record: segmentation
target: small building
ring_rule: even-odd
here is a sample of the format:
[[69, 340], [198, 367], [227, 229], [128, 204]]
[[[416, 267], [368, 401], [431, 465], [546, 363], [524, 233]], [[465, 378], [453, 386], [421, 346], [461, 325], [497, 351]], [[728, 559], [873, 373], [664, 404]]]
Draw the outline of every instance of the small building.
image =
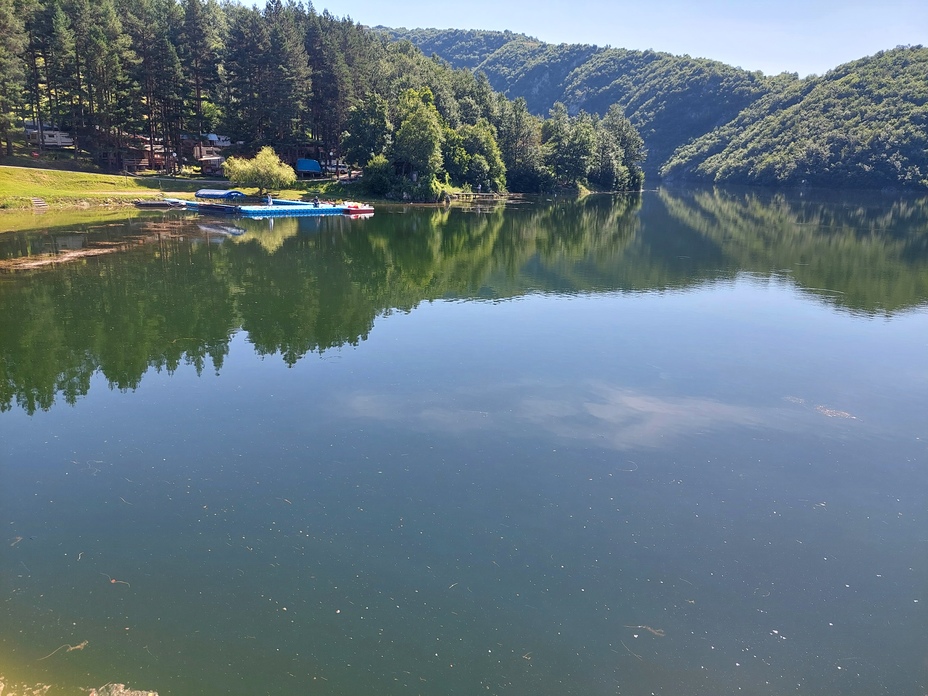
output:
[[218, 155], [209, 155], [196, 159], [200, 167], [201, 174], [206, 175], [223, 175], [223, 170], [222, 165], [225, 160], [225, 157]]

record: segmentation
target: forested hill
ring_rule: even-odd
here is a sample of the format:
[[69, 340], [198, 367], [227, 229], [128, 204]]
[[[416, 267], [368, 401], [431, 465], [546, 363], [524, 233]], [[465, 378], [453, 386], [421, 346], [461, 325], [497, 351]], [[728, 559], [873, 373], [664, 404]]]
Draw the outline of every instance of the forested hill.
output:
[[538, 41], [526, 35], [505, 31], [496, 31], [420, 29], [391, 28], [378, 26], [373, 29], [379, 33], [385, 34], [395, 40], [408, 40], [419, 48], [427, 57], [435, 53], [454, 67], [473, 70], [482, 69], [481, 65], [488, 57], [508, 43], [524, 41]]
[[678, 147], [732, 120], [745, 108], [770, 92], [773, 85], [787, 81], [798, 81], [798, 76], [786, 75], [770, 78], [716, 61], [653, 51], [638, 51], [578, 44], [548, 44], [523, 34], [471, 30], [393, 29], [378, 27], [380, 31], [395, 39], [408, 39], [427, 55], [436, 54], [453, 66], [484, 72], [493, 88], [512, 98], [523, 97], [532, 113], [545, 116], [556, 102], [563, 103], [572, 115], [584, 111], [601, 115], [617, 103], [644, 139], [649, 156], [643, 167], [653, 175]]
[[634, 51], [605, 47], [545, 43], [520, 33], [483, 31], [377, 28], [392, 37], [409, 39], [426, 54], [434, 53], [455, 66], [484, 72], [493, 88], [512, 98], [524, 97], [531, 112], [545, 115], [556, 101], [566, 105], [570, 113], [587, 112], [600, 114], [616, 103], [643, 137], [648, 156], [644, 170], [652, 177], [660, 171], [665, 177], [745, 184], [848, 186], [867, 188], [928, 188], [928, 48], [900, 47], [839, 66], [823, 75], [799, 79], [795, 73], [767, 76], [714, 61], [651, 51]]
[[682, 147], [666, 164], [662, 173], [668, 177], [755, 184], [800, 184], [862, 188], [928, 188], [928, 47], [899, 48], [839, 66], [821, 77], [787, 84], [758, 100], [731, 122]]

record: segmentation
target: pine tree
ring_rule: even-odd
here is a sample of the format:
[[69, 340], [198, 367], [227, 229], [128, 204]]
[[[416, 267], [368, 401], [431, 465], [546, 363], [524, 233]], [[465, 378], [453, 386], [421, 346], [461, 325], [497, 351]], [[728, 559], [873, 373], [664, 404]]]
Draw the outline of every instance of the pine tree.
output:
[[13, 152], [11, 134], [15, 121], [15, 110], [21, 105], [25, 75], [25, 65], [23, 57], [27, 42], [24, 26], [15, 11], [13, 0], [0, 0], [0, 136], [4, 140], [7, 155], [12, 156]]
[[184, 15], [177, 42], [177, 52], [183, 66], [185, 83], [187, 87], [187, 100], [192, 108], [194, 126], [197, 133], [202, 135], [214, 125], [207, 117], [207, 104], [214, 102], [220, 82], [219, 68], [223, 49], [224, 15], [214, 0], [183, 0], [182, 4]]
[[305, 30], [307, 18], [301, 6], [290, 4], [283, 6], [279, 0], [268, 0], [265, 10], [265, 18], [269, 25], [270, 48], [267, 58], [275, 77], [266, 86], [266, 93], [274, 111], [274, 117], [268, 139], [275, 144], [286, 145], [303, 140], [306, 127], [308, 102], [311, 91], [311, 73], [304, 43]]
[[267, 84], [276, 77], [268, 59], [270, 48], [270, 37], [267, 25], [257, 9], [233, 5], [226, 8], [229, 18], [229, 39], [225, 66], [227, 75], [229, 104], [226, 113], [226, 127], [233, 139], [254, 143], [267, 142], [272, 129], [273, 109], [267, 98]]

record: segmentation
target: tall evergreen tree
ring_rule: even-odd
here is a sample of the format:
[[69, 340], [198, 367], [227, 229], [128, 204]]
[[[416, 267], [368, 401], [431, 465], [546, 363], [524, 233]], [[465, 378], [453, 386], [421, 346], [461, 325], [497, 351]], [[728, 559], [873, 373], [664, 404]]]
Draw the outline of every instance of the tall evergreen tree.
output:
[[75, 40], [70, 21], [59, 0], [53, 0], [46, 5], [46, 19], [49, 31], [45, 53], [46, 74], [50, 93], [54, 95], [52, 99], [51, 116], [56, 123], [69, 128], [73, 125], [74, 113], [74, 95], [77, 84], [73, 72], [75, 56]]
[[69, 20], [71, 33], [73, 37], [73, 52], [70, 57], [73, 61], [71, 72], [73, 82], [71, 91], [72, 111], [72, 128], [79, 138], [85, 134], [89, 136], [96, 135], [93, 122], [93, 100], [89, 88], [89, 56], [92, 50], [89, 35], [92, 22], [90, 0], [64, 0], [63, 9]]
[[208, 105], [215, 102], [220, 80], [219, 71], [223, 49], [224, 15], [214, 0], [182, 0], [184, 15], [177, 42], [177, 52], [183, 66], [188, 98], [191, 103], [194, 129], [201, 135], [216, 125], [207, 117]]
[[110, 162], [117, 160], [127, 120], [137, 104], [138, 94], [129, 75], [132, 62], [137, 59], [131, 48], [131, 39], [124, 31], [113, 0], [96, 0], [89, 13], [90, 24], [87, 30], [85, 53], [87, 69], [86, 73], [92, 120], [99, 132], [98, 153], [101, 157], [105, 155]]
[[348, 67], [337, 45], [337, 37], [341, 30], [336, 19], [324, 11], [322, 15], [312, 13], [309, 19], [305, 41], [306, 50], [314, 70], [313, 93], [310, 102], [312, 135], [320, 144], [325, 152], [337, 151], [341, 134], [345, 128], [351, 96], [350, 77]]
[[182, 75], [178, 57], [170, 37], [179, 20], [176, 14], [178, 8], [172, 0], [133, 0], [124, 7], [124, 25], [131, 38], [138, 60], [133, 63], [132, 78], [139, 86], [140, 95], [137, 127], [132, 130], [147, 135], [149, 163], [154, 163], [156, 142], [160, 139], [165, 152], [176, 152], [179, 146], [178, 137], [182, 122], [181, 93]]
[[264, 143], [269, 140], [274, 116], [273, 105], [268, 101], [267, 85], [277, 77], [268, 59], [271, 39], [267, 24], [257, 9], [231, 5], [225, 7], [229, 17], [229, 39], [225, 66], [228, 79], [229, 106], [226, 112], [226, 128], [233, 139], [254, 143]]
[[15, 112], [22, 102], [25, 73], [25, 65], [23, 56], [27, 43], [26, 33], [22, 22], [16, 13], [13, 0], [0, 0], [0, 134], [5, 144], [7, 155], [12, 157], [13, 151], [11, 133], [15, 123], [16, 116]]
[[265, 18], [269, 26], [270, 49], [266, 57], [274, 77], [265, 85], [267, 97], [275, 113], [267, 138], [274, 144], [287, 145], [304, 140], [306, 127], [308, 100], [311, 93], [311, 72], [304, 42], [307, 18], [302, 6], [291, 2], [284, 6], [280, 0], [268, 0], [265, 9]]

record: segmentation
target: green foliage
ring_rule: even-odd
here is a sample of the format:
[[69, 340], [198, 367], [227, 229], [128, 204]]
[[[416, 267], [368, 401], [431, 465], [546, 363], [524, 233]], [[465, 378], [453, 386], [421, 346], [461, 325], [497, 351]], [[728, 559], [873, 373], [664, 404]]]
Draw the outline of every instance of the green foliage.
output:
[[282, 162], [271, 146], [264, 146], [253, 159], [234, 157], [229, 157], [223, 164], [224, 173], [232, 185], [246, 187], [255, 187], [259, 189], [259, 196], [268, 191], [279, 190], [293, 185], [296, 181], [296, 174], [293, 168]]
[[371, 94], [364, 101], [349, 109], [346, 127], [341, 139], [342, 152], [346, 161], [353, 164], [364, 164], [372, 157], [383, 153], [386, 147], [391, 141], [392, 125], [389, 120], [386, 100], [378, 94]]
[[498, 99], [496, 124], [498, 143], [507, 172], [507, 184], [510, 189], [517, 192], [548, 191], [554, 186], [553, 174], [544, 164], [544, 155], [541, 142], [541, 119], [529, 113], [525, 99], [519, 98], [512, 103], [500, 95]]
[[787, 82], [743, 112], [736, 119], [680, 148], [662, 169], [666, 177], [749, 184], [835, 186], [866, 188], [928, 188], [928, 48], [900, 48], [847, 64], [825, 74], [799, 82]]
[[[433, 51], [454, 66], [485, 72], [492, 86], [511, 98], [524, 97], [531, 113], [546, 113], [560, 102], [571, 117], [583, 112], [607, 116], [614, 107], [627, 118], [627, 136], [611, 126], [609, 137], [599, 139], [588, 177], [607, 187], [614, 174], [615, 186], [641, 187], [644, 171], [679, 178], [748, 184], [920, 188], [928, 186], [926, 97], [928, 90], [927, 50], [919, 46], [898, 48], [840, 66], [821, 77], [800, 78], [794, 74], [767, 76], [709, 60], [656, 52], [573, 45], [553, 46], [524, 35], [496, 32], [465, 32], [454, 30], [390, 30], [391, 37], [409, 39], [427, 51]], [[552, 127], [545, 157], [560, 180], [574, 179], [567, 140]], [[511, 183], [539, 170], [536, 164], [517, 163], [503, 124], [496, 124]], [[615, 160], [620, 148], [625, 159]]]
[[188, 102], [192, 102], [192, 116], [198, 133], [209, 133], [218, 122], [215, 106], [210, 100], [210, 95], [215, 95], [221, 84], [220, 70], [222, 53], [225, 49], [224, 34], [227, 28], [224, 15], [214, 0], [207, 2], [203, 0], [182, 0], [184, 15], [179, 33], [177, 51], [183, 61], [185, 86], [187, 90]]
[[446, 140], [454, 143], [453, 152], [449, 153], [446, 143], [445, 166], [453, 183], [469, 186], [472, 190], [493, 191], [502, 191], [506, 189], [506, 170], [493, 128], [485, 119], [480, 119], [476, 125], [461, 125], [457, 131], [448, 133]]
[[512, 99], [523, 97], [532, 114], [547, 114], [557, 101], [564, 104], [571, 116], [583, 111], [602, 116], [616, 103], [635, 129], [642, 134], [648, 151], [650, 171], [655, 172], [677, 147], [732, 119], [743, 109], [770, 91], [776, 78], [769, 78], [715, 61], [648, 51], [640, 51], [571, 44], [551, 45], [524, 35], [505, 32], [462, 32], [455, 30], [391, 30], [391, 37], [410, 39], [426, 52], [433, 51], [450, 62], [453, 67], [467, 67], [485, 73], [492, 87]]
[[594, 118], [583, 112], [575, 118], [570, 118], [564, 105], [557, 102], [552, 109], [548, 120], [543, 124], [542, 133], [547, 150], [547, 161], [560, 184], [571, 186], [585, 179], [590, 169], [596, 147], [596, 131]]
[[20, 104], [25, 73], [24, 68], [23, 55], [26, 45], [26, 37], [23, 24], [15, 12], [13, 0], [0, 0], [0, 137], [5, 141], [7, 154], [12, 155], [11, 133], [14, 121], [14, 111]]
[[394, 29], [380, 27], [376, 29], [395, 41], [407, 40], [413, 43], [426, 55], [438, 54], [455, 66], [467, 69], [477, 69], [485, 59], [508, 43], [519, 38], [526, 39], [530, 37], [508, 31], [502, 32], [451, 29], [447, 30], [429, 29]]
[[386, 196], [397, 184], [393, 166], [383, 154], [375, 154], [368, 162], [364, 168], [363, 182], [365, 187], [370, 194], [378, 196]]
[[[208, 132], [219, 132], [237, 142], [230, 154], [254, 153], [267, 144], [291, 164], [300, 156], [362, 165], [383, 152], [404, 184], [391, 186], [397, 194], [433, 196], [438, 185], [492, 190], [543, 191], [555, 181], [546, 156], [564, 171], [579, 151], [581, 159], [567, 178], [581, 177], [588, 169], [588, 138], [572, 141], [550, 141], [543, 152], [538, 118], [530, 114], [524, 101], [514, 104], [495, 92], [487, 74], [454, 68], [437, 56], [427, 57], [409, 41], [391, 42], [346, 18], [341, 19], [291, 0], [268, 0], [261, 8], [217, 0], [0, 0], [0, 102], [0, 111], [15, 112], [27, 96], [29, 116], [67, 129], [77, 141], [73, 157], [91, 157], [103, 170], [120, 170], [144, 148], [152, 164], [163, 155], [167, 170], [192, 165], [193, 147]], [[534, 68], [544, 73], [547, 58], [557, 59], [560, 69], [596, 52], [593, 47], [553, 49], [514, 34], [505, 34], [506, 41], [526, 41], [537, 54]], [[487, 34], [471, 33], [484, 50], [505, 47]]]
[[399, 107], [399, 123], [390, 152], [394, 162], [405, 176], [428, 178], [438, 173], [442, 163], [441, 145], [443, 136], [440, 117], [433, 101], [431, 92], [427, 89], [418, 91], [410, 89], [402, 95]]

